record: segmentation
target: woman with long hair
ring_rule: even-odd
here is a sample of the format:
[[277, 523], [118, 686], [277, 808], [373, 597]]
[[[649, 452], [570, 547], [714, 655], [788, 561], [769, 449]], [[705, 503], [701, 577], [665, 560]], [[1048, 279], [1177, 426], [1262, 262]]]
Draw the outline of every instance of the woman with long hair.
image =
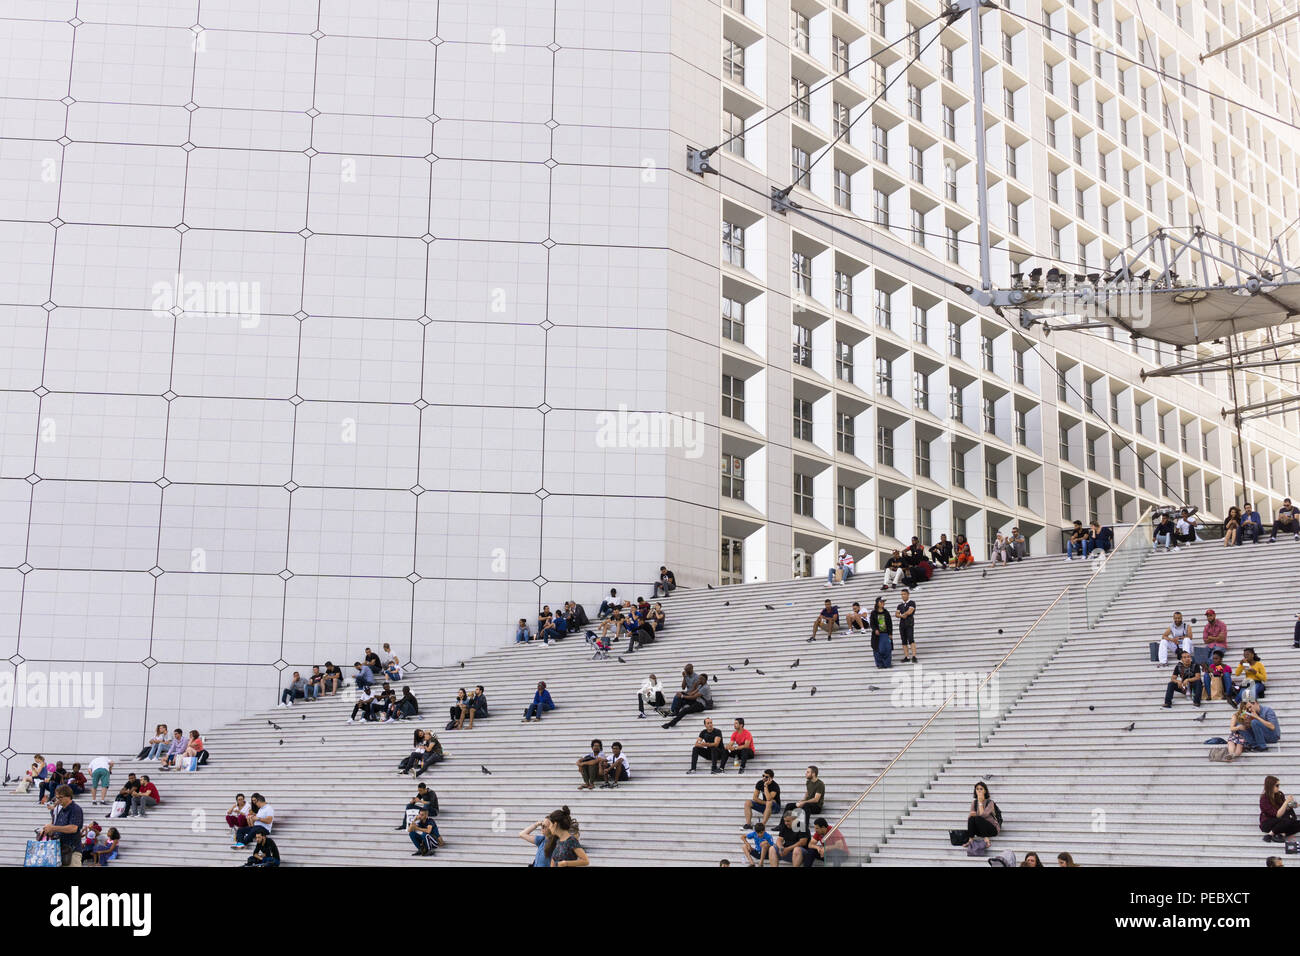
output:
[[148, 740], [149, 748], [144, 760], [157, 760], [170, 744], [170, 737], [167, 724], [156, 725], [155, 735]]
[[1058, 865], [1062, 867], [1078, 867], [1079, 865], [1073, 859], [1070, 853], [1066, 852], [1062, 852], [1058, 854]]
[[569, 866], [587, 866], [590, 862], [586, 853], [579, 843], [576, 825], [566, 805], [553, 812], [547, 818], [550, 823], [550, 835], [544, 845], [552, 867]]
[[[550, 867], [550, 851], [546, 847], [551, 834], [551, 826], [549, 816], [530, 825], [519, 833], [519, 838], [535, 847], [535, 854], [533, 860], [527, 866], [534, 867]], [[551, 851], [555, 847], [551, 846]]]
[[1259, 801], [1260, 814], [1259, 819], [1259, 826], [1264, 835], [1264, 841], [1285, 843], [1287, 837], [1300, 832], [1300, 822], [1296, 815], [1297, 797], [1287, 796], [1281, 791], [1279, 777], [1268, 775], [1264, 781], [1264, 789]]
[[1241, 522], [1241, 511], [1235, 506], [1230, 508], [1224, 521], [1224, 526], [1223, 547], [1231, 546], [1236, 544]]
[[954, 557], [954, 568], [959, 570], [966, 566], [974, 564], [974, 560], [967, 537], [963, 534], [956, 535], [956, 543]]
[[871, 629], [871, 644], [876, 666], [879, 670], [892, 667], [892, 618], [881, 597], [877, 597], [872, 610], [869, 615], [869, 622]]
[[250, 808], [242, 792], [235, 795], [233, 804], [225, 816], [226, 823], [231, 830], [232, 839], [237, 830], [249, 824], [249, 812]]
[[998, 835], [1000, 831], [1000, 825], [997, 814], [997, 809], [987, 786], [982, 780], [973, 786], [973, 797], [967, 822], [968, 846], [972, 838], [980, 837], [991, 843], [991, 838]]
[[468, 694], [465, 688], [461, 687], [458, 691], [454, 702], [449, 709], [449, 713], [451, 720], [451, 726], [447, 729], [461, 729], [464, 719], [467, 714], [468, 702]]
[[1020, 865], [1021, 867], [1044, 868], [1037, 851], [1029, 851], [1025, 856]]

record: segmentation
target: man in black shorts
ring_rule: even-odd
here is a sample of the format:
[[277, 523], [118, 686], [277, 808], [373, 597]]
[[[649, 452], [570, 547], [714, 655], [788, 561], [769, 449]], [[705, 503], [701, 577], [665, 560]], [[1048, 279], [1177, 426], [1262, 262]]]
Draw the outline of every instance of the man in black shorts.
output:
[[904, 588], [901, 593], [901, 600], [896, 609], [896, 619], [898, 623], [900, 639], [904, 653], [903, 662], [913, 662], [917, 660], [916, 656], [913, 630], [916, 607], [915, 601], [911, 599], [909, 590]]

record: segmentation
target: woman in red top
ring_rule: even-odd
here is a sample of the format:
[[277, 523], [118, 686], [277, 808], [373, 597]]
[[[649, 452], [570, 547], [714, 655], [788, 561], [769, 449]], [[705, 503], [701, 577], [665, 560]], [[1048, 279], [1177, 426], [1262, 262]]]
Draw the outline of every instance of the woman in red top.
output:
[[1287, 797], [1280, 788], [1279, 778], [1270, 775], [1265, 777], [1264, 790], [1259, 801], [1260, 812], [1259, 825], [1266, 842], [1286, 842], [1287, 837], [1300, 832], [1300, 821], [1296, 816], [1297, 797]]
[[189, 733], [190, 739], [188, 743], [187, 748], [184, 752], [183, 756], [187, 758], [196, 756], [204, 750], [204, 744], [197, 730], [191, 730]]

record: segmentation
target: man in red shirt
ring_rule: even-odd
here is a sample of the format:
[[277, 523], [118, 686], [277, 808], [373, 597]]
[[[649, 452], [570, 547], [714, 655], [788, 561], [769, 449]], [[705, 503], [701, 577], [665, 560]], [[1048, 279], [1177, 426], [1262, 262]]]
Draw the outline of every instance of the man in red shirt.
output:
[[1228, 647], [1227, 638], [1228, 631], [1225, 623], [1217, 617], [1213, 609], [1207, 609], [1206, 614], [1207, 621], [1203, 630], [1203, 644], [1212, 649], [1218, 649], [1226, 651]]
[[130, 815], [142, 817], [145, 815], [145, 810], [161, 803], [159, 792], [156, 787], [150, 780], [149, 775], [142, 775], [140, 786], [133, 799], [131, 808]]
[[744, 727], [744, 718], [736, 718], [733, 723], [734, 731], [727, 746], [720, 758], [719, 767], [725, 771], [727, 761], [733, 756], [739, 761], [739, 772], [744, 773], [747, 762], [755, 757], [754, 740], [751, 733]]

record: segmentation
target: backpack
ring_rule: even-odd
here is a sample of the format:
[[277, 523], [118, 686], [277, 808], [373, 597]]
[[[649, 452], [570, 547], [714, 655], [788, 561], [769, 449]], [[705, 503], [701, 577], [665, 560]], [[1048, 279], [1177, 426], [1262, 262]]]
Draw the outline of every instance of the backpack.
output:
[[966, 849], [968, 857], [982, 857], [987, 854], [988, 846], [988, 841], [982, 837], [973, 837]]
[[988, 865], [992, 867], [1016, 867], [1016, 858], [1013, 851], [1007, 850], [987, 859]]
[[967, 830], [951, 830], [949, 833], [950, 844], [955, 847], [963, 846], [966, 842], [969, 835]]
[[1003, 828], [1003, 817], [1000, 808], [1001, 807], [994, 802], [994, 814], [1000, 830]]

